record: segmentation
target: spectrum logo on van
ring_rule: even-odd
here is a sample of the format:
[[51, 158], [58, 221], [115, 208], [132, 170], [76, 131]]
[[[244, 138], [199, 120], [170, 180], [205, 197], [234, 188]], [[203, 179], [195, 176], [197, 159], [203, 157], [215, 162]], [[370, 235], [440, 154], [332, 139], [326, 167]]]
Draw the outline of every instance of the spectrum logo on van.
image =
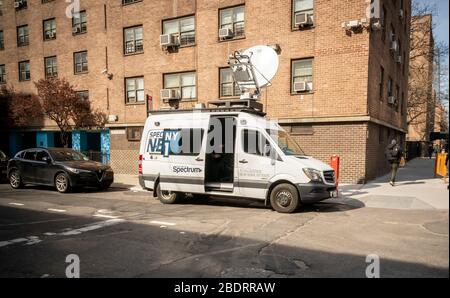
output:
[[172, 168], [174, 173], [201, 173], [202, 171], [202, 169], [200, 168], [195, 168], [187, 166], [173, 166], [173, 168]]

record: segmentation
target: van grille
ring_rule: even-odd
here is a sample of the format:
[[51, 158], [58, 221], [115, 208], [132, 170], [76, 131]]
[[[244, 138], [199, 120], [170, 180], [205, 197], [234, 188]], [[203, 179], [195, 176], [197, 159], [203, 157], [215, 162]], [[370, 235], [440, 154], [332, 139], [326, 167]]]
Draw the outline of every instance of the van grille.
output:
[[335, 171], [324, 171], [324, 176], [326, 183], [334, 184], [335, 182]]

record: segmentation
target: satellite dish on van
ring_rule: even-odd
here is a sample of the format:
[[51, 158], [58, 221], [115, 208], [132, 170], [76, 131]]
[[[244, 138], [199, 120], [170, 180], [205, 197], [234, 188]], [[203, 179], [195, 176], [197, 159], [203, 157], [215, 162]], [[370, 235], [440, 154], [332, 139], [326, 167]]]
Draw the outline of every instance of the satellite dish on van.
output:
[[[260, 89], [269, 86], [273, 78], [276, 74], [279, 66], [279, 60], [278, 55], [274, 49], [268, 46], [259, 45], [250, 48], [242, 52], [237, 51], [229, 57], [229, 64], [233, 74], [235, 82], [239, 87], [243, 95], [240, 97], [251, 97], [251, 99], [257, 99], [260, 93]], [[254, 94], [250, 95], [249, 90], [253, 90], [255, 90]]]

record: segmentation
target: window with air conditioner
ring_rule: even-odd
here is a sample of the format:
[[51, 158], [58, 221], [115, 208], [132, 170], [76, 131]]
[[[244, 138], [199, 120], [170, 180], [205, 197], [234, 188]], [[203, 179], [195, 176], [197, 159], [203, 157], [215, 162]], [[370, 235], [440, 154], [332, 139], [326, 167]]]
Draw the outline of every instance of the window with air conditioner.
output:
[[88, 72], [88, 52], [86, 51], [82, 51], [84, 52], [80, 52], [74, 53], [74, 73], [76, 74], [80, 74]]
[[222, 35], [222, 39], [231, 39], [240, 38], [245, 36], [245, 5], [235, 7], [222, 9], [219, 12], [219, 34], [228, 31], [228, 36]]
[[29, 44], [29, 36], [28, 25], [23, 25], [25, 26], [21, 26], [17, 27], [17, 43], [19, 47], [21, 46], [25, 46]]
[[220, 85], [219, 87], [220, 91], [220, 96], [221, 98], [228, 97], [239, 97], [241, 94], [241, 92], [233, 77], [231, 69], [229, 67], [225, 68], [221, 68], [219, 71], [220, 81], [219, 79]]
[[81, 11], [78, 13], [73, 14], [72, 21], [72, 32], [74, 35], [81, 34], [87, 32], [87, 16], [86, 11]]
[[293, 10], [292, 21], [292, 25], [293, 29], [297, 29], [300, 27], [310, 26], [313, 25], [314, 19], [314, 0], [295, 0], [293, 1], [293, 5], [292, 12]]
[[163, 21], [163, 35], [172, 35], [174, 39], [173, 43], [177, 44], [182, 47], [185, 46], [195, 45], [196, 41], [195, 20], [195, 16], [186, 17], [175, 19], [167, 20]]
[[14, 0], [14, 8], [17, 10], [23, 9], [27, 8], [27, 0]]
[[56, 77], [58, 73], [57, 68], [57, 60], [56, 56], [51, 56], [53, 57], [48, 57], [44, 58], [45, 70], [45, 76], [48, 80], [48, 78]]
[[0, 65], [0, 84], [5, 84], [6, 82], [6, 68], [4, 64], [2, 65]]
[[313, 89], [313, 59], [303, 59], [299, 60], [294, 60], [292, 63], [292, 70], [291, 91], [292, 93], [305, 92], [311, 92]]
[[183, 101], [188, 101], [195, 100], [197, 96], [196, 95], [196, 72], [186, 72], [184, 73], [168, 74], [164, 74], [163, 81], [164, 79], [164, 89], [176, 90], [180, 99]]
[[53, 17], [53, 19], [45, 20], [43, 23], [43, 27], [44, 33], [43, 31], [44, 37], [43, 35], [44, 40], [51, 40], [56, 39], [56, 21]]
[[23, 62], [19, 62], [19, 81], [28, 81], [31, 79], [30, 68], [30, 61], [21, 61]]
[[126, 78], [125, 80], [126, 96], [126, 103], [128, 104], [139, 103], [144, 103], [145, 101], [144, 77], [135, 77], [131, 78]]
[[137, 27], [128, 28], [124, 29], [124, 50], [125, 54], [130, 54], [141, 53], [144, 51], [143, 38], [143, 27], [141, 26], [135, 26]]

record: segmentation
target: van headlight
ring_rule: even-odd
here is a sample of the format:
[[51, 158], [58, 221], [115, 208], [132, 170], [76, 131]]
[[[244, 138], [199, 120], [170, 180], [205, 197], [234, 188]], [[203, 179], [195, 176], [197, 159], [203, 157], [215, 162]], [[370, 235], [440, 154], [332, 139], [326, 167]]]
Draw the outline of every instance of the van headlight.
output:
[[303, 171], [307, 177], [312, 181], [310, 182], [323, 182], [322, 175], [321, 177], [321, 172], [317, 170], [310, 168], [304, 168]]

